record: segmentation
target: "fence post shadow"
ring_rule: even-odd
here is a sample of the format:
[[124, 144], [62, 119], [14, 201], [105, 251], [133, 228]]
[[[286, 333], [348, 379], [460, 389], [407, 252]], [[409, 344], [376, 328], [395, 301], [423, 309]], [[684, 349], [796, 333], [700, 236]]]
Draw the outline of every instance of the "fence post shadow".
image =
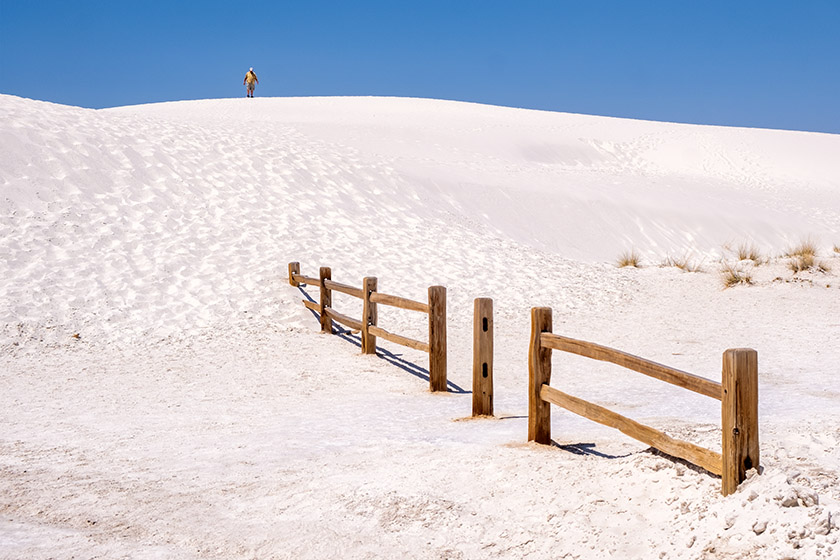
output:
[[[401, 357], [401, 354], [396, 354], [377, 346], [377, 355], [391, 364], [429, 383], [430, 377], [429, 370], [420, 366]], [[471, 394], [471, 391], [467, 391], [451, 381], [447, 379], [447, 392], [459, 394]]]
[[[314, 303], [318, 302], [312, 298], [304, 288], [308, 285], [305, 284], [297, 284], [297, 288], [301, 293], [308, 301]], [[318, 321], [320, 322], [320, 316], [314, 309], [307, 308]]]
[[665, 458], [672, 462], [672, 463], [680, 465], [699, 474], [705, 474], [713, 478], [722, 479], [722, 475], [716, 474], [706, 469], [687, 460], [669, 454], [654, 447], [649, 447], [641, 452]]
[[578, 443], [560, 444], [552, 438], [550, 446], [555, 447], [575, 455], [584, 456], [593, 456], [608, 459], [616, 459], [628, 457], [633, 453], [627, 453], [623, 455], [614, 455], [597, 451], [595, 443]]
[[720, 480], [721, 476], [711, 472], [704, 468], [694, 464], [686, 460], [661, 451], [654, 447], [650, 447], [638, 452], [632, 452], [619, 455], [614, 455], [598, 451], [595, 443], [575, 443], [561, 444], [552, 439], [550, 445], [572, 454], [580, 456], [592, 456], [605, 459], [618, 459], [625, 458], [642, 453], [648, 454], [664, 458], [676, 465], [680, 465], [699, 474], [704, 474]]
[[[426, 382], [430, 382], [430, 375], [429, 370], [419, 365], [402, 358], [400, 354], [396, 354], [377, 346], [376, 351], [377, 356], [408, 373]], [[362, 339], [360, 335], [356, 335], [350, 330], [344, 328], [333, 320], [332, 325], [335, 335], [361, 349], [362, 347]], [[447, 379], [447, 392], [458, 394], [471, 394], [471, 391], [467, 391], [451, 381]], [[302, 295], [310, 302], [317, 303], [304, 289], [305, 284], [298, 284], [298, 288]], [[320, 314], [313, 309], [309, 309], [315, 319], [320, 322]]]

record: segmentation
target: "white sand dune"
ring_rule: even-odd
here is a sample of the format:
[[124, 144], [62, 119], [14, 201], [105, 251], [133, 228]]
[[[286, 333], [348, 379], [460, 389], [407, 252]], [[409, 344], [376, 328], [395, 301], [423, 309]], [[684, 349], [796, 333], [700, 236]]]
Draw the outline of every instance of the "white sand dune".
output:
[[[0, 554], [0, 558], [371, 558], [401, 556], [409, 558], [840, 558], [840, 429], [840, 253], [840, 135], [658, 123], [417, 99], [381, 98], [226, 99], [88, 110], [0, 95]], [[557, 409], [553, 419], [553, 437], [564, 449], [526, 445], [528, 309], [539, 304], [554, 308], [555, 331], [605, 344], [708, 377], [719, 378], [721, 352], [744, 345], [759, 350], [763, 476], [753, 477], [734, 495], [722, 499], [716, 478], [645, 450], [645, 446]], [[334, 279], [359, 286], [362, 276], [377, 275], [382, 290], [422, 300], [427, 286], [440, 283], [448, 288], [449, 377], [454, 386], [470, 391], [472, 300], [483, 295], [494, 298], [496, 315], [496, 420], [454, 421], [470, 415], [469, 393], [428, 394], [422, 353], [382, 343], [383, 356], [361, 356], [354, 336], [325, 337], [285, 277], [288, 261], [301, 261], [305, 275], [331, 265]], [[692, 442], [719, 449], [719, 404], [615, 368], [557, 356], [553, 384]], [[771, 262], [736, 264], [753, 275], [754, 285], [723, 289], [718, 261], [736, 262], [734, 248], [743, 242], [755, 245]], [[781, 253], [807, 237], [818, 245], [818, 267], [794, 275]], [[406, 311], [379, 314], [384, 327], [422, 340], [426, 326]], [[616, 269], [615, 259], [626, 249], [637, 249], [648, 267]], [[657, 266], [668, 257], [688, 257], [701, 273]], [[337, 309], [358, 316], [359, 303], [338, 294]]]

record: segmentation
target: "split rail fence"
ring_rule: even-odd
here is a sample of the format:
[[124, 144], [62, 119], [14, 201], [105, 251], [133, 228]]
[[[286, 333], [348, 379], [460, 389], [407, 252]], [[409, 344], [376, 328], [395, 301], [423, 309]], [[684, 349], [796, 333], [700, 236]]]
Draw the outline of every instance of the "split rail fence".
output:
[[[745, 478], [747, 469], [759, 467], [758, 415], [758, 378], [757, 351], [750, 349], [729, 349], [723, 353], [722, 384], [607, 347], [554, 334], [552, 330], [552, 309], [538, 306], [531, 311], [532, 326], [529, 359], [529, 409], [528, 440], [543, 444], [551, 444], [550, 404], [554, 404], [593, 421], [618, 429], [627, 435], [672, 456], [686, 460], [722, 478], [722, 494], [727, 495], [733, 493]], [[615, 364], [718, 400], [722, 402], [722, 454], [690, 443], [672, 438], [661, 432], [587, 401], [564, 393], [550, 386], [552, 349]]]
[[[429, 353], [429, 375], [430, 391], [447, 391], [446, 305], [446, 288], [442, 286], [432, 286], [428, 288], [428, 302], [424, 303], [377, 292], [377, 277], [364, 277], [361, 289], [333, 281], [330, 267], [320, 267], [318, 278], [300, 275], [300, 263], [291, 261], [288, 266], [289, 281], [292, 286], [311, 285], [320, 287], [319, 302], [302, 300], [303, 305], [319, 314], [322, 333], [332, 334], [332, 321], [361, 332], [362, 354], [376, 354], [377, 337], [393, 343]], [[378, 326], [378, 308], [382, 305], [428, 314], [428, 342], [419, 341], [390, 332]], [[357, 320], [334, 310], [332, 304], [333, 290], [360, 299], [363, 303], [362, 318]]]

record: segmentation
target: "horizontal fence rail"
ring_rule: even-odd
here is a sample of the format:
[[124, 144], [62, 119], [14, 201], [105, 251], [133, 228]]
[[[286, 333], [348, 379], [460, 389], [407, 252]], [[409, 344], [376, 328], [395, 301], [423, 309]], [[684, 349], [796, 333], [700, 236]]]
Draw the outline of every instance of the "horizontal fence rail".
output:
[[363, 290], [359, 288], [354, 288], [354, 287], [329, 280], [325, 280], [325, 286], [329, 289], [333, 291], [337, 291], [363, 300]]
[[295, 274], [289, 278], [292, 278], [291, 284], [296, 287], [300, 285], [310, 285], [320, 287], [321, 283], [320, 279], [307, 277], [299, 274]]
[[722, 387], [720, 383], [620, 351], [593, 343], [573, 339], [550, 333], [542, 333], [541, 338], [541, 343], [544, 347], [571, 353], [589, 358], [612, 363], [660, 380], [718, 400], [722, 399]]
[[335, 311], [330, 308], [325, 308], [324, 311], [327, 316], [334, 321], [355, 330], [361, 331], [362, 323], [360, 320], [355, 320], [348, 316]]
[[419, 311], [417, 312], [429, 313], [429, 305], [427, 304], [396, 296], [376, 292], [370, 293], [370, 301], [374, 303], [392, 306], [406, 310]]
[[391, 342], [425, 352], [430, 352], [430, 345], [426, 343], [391, 333], [382, 328], [376, 326], [370, 325], [368, 329], [371, 335], [382, 338]]
[[[722, 478], [722, 494], [732, 494], [746, 477], [746, 470], [759, 467], [758, 423], [757, 354], [753, 349], [728, 349], [723, 356], [722, 384], [607, 347], [558, 335], [552, 334], [552, 312], [550, 308], [532, 308], [532, 329], [529, 356], [529, 411], [528, 440], [543, 444], [551, 444], [550, 404], [555, 404], [583, 417], [619, 430], [629, 436], [672, 456], [686, 460]], [[552, 349], [612, 363], [721, 401], [722, 433], [722, 453], [718, 453], [690, 443], [672, 438], [661, 432], [597, 405], [562, 392], [550, 386]]]
[[[291, 261], [288, 266], [288, 281], [293, 286], [310, 285], [319, 287], [319, 301], [301, 300], [305, 307], [319, 314], [321, 332], [332, 333], [332, 321], [361, 332], [361, 348], [364, 354], [376, 354], [376, 337], [429, 354], [429, 381], [431, 391], [447, 391], [446, 307], [446, 289], [442, 286], [432, 286], [428, 288], [428, 304], [397, 296], [377, 292], [378, 280], [374, 277], [365, 277], [361, 288], [333, 281], [330, 267], [321, 267], [318, 278], [303, 276], [300, 272], [300, 263]], [[423, 342], [390, 332], [378, 326], [378, 309], [380, 305], [421, 312], [428, 316], [429, 342]], [[362, 318], [358, 320], [338, 312], [333, 307], [331, 294], [335, 291], [363, 300]]]
[[543, 400], [562, 407], [574, 413], [596, 422], [619, 430], [629, 436], [672, 456], [684, 459], [716, 475], [722, 475], [722, 458], [720, 454], [693, 444], [672, 438], [662, 432], [644, 425], [604, 408], [579, 398], [567, 394], [547, 385], [543, 385], [540, 393]]

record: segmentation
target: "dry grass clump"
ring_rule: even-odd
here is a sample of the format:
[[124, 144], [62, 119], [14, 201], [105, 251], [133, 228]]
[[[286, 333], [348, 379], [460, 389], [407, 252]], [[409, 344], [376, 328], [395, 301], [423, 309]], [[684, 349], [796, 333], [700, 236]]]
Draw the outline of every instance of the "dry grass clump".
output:
[[831, 271], [831, 266], [825, 261], [816, 262], [815, 258], [810, 255], [792, 257], [788, 264], [788, 266], [794, 274], [809, 270], [815, 270], [822, 273], [827, 273]]
[[805, 254], [795, 255], [791, 255], [791, 259], [788, 263], [788, 268], [795, 273], [803, 272], [812, 268], [815, 264], [815, 260], [814, 255], [806, 253]]
[[740, 284], [749, 285], [753, 283], [752, 275], [746, 271], [738, 268], [728, 263], [724, 263], [721, 272], [722, 278], [725, 288], [733, 287]]
[[800, 242], [799, 244], [791, 248], [786, 252], [785, 256], [790, 257], [801, 257], [806, 258], [810, 257], [812, 259], [816, 256], [817, 250], [816, 243], [810, 238]]
[[840, 254], [840, 245], [835, 244], [833, 247], [834, 254], [835, 253]]
[[627, 267], [641, 268], [641, 257], [635, 249], [631, 249], [626, 251], [622, 253], [617, 262], [617, 266], [620, 268]]
[[762, 264], [764, 260], [759, 250], [751, 243], [741, 243], [738, 247], [736, 252], [739, 260], [750, 260], [757, 264]]
[[701, 265], [694, 262], [691, 259], [688, 255], [680, 257], [667, 256], [661, 266], [668, 267], [675, 267], [686, 272], [701, 272]]
[[816, 259], [817, 250], [816, 243], [810, 238], [802, 241], [797, 245], [787, 250], [784, 256], [789, 257], [788, 267], [794, 274], [812, 269], [816, 267], [821, 271], [826, 272], [825, 264], [821, 263], [817, 266]]

